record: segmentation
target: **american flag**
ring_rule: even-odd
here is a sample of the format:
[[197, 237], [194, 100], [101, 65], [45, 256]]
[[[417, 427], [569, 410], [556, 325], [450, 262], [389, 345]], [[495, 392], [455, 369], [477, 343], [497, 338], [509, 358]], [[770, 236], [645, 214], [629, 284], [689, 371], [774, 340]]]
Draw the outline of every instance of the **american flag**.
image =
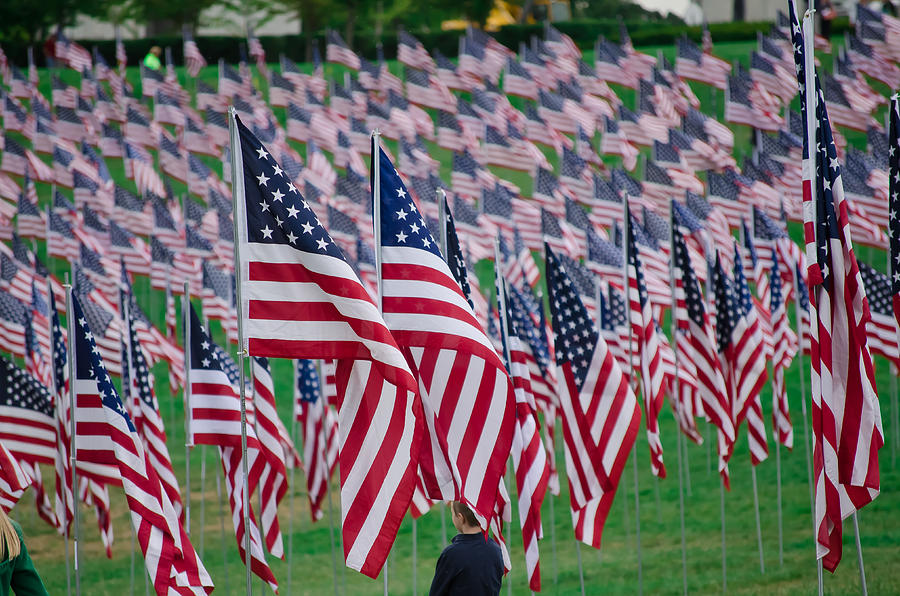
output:
[[295, 454], [290, 435], [278, 416], [275, 402], [274, 383], [269, 367], [268, 359], [253, 357], [252, 362], [253, 389], [252, 416], [260, 446], [261, 457], [255, 458], [254, 467], [259, 469], [260, 516], [263, 534], [268, 551], [276, 557], [283, 558], [284, 554], [283, 543], [276, 509], [287, 492], [287, 462], [286, 453]]
[[[520, 518], [529, 584], [531, 590], [540, 591], [540, 572], [537, 540], [542, 537], [540, 510], [548, 487], [550, 472], [547, 453], [541, 440], [537, 415], [537, 408], [531, 388], [531, 374], [524, 344], [527, 340], [524, 331], [520, 333], [511, 310], [514, 304], [503, 291], [505, 302], [501, 311], [504, 317], [502, 338], [506, 359], [516, 396], [516, 424], [511, 453], [514, 466]], [[499, 282], [506, 286], [505, 279]]]
[[704, 297], [690, 260], [684, 238], [677, 226], [673, 231], [674, 243], [673, 265], [676, 279], [681, 281], [680, 288], [676, 285], [676, 294], [683, 293], [685, 306], [676, 312], [677, 329], [676, 348], [679, 356], [678, 361], [692, 364], [698, 384], [698, 393], [704, 413], [717, 430], [719, 461], [719, 472], [727, 484], [728, 480], [727, 464], [735, 441], [735, 428], [730, 401], [722, 365], [719, 359], [712, 317], [707, 311]]
[[7, 513], [14, 507], [24, 492], [32, 483], [31, 477], [4, 445], [0, 443], [0, 508]]
[[[248, 415], [247, 434], [247, 468], [253, 472], [245, 479], [242, 473], [241, 401], [236, 383], [228, 375], [224, 352], [211, 340], [191, 305], [189, 314], [190, 336], [190, 409], [191, 413], [189, 439], [195, 444], [211, 444], [219, 447], [228, 491], [234, 529], [241, 558], [246, 563], [245, 538], [247, 530], [246, 520], [249, 515], [251, 570], [277, 592], [277, 583], [265, 559], [262, 541], [251, 504], [245, 500], [244, 494], [252, 495], [258, 485], [261, 469], [254, 464], [261, 457], [257, 435]], [[250, 507], [249, 514], [244, 507]]]
[[[25, 350], [27, 315], [26, 309], [22, 301], [6, 290], [0, 290], [0, 328], [4, 332], [0, 340], [0, 347], [14, 356], [25, 357]], [[14, 263], [4, 255], [0, 255], [3, 259], [4, 273], [8, 273], [11, 265], [15, 267]]]
[[717, 305], [718, 323], [724, 320], [724, 332], [730, 344], [724, 350], [728, 373], [732, 386], [732, 401], [735, 424], [738, 429], [745, 416], [748, 423], [748, 436], [752, 464], [756, 465], [768, 457], [768, 447], [761, 407], [760, 392], [768, 376], [766, 368], [769, 354], [759, 348], [765, 345], [763, 338], [764, 332], [754, 305], [744, 272], [743, 261], [739, 247], [735, 243], [735, 257], [733, 271], [733, 286], [728, 286], [729, 280], [725, 280], [726, 302], [720, 302], [717, 286]]
[[[243, 168], [243, 201], [239, 201], [235, 217], [241, 236], [241, 270], [245, 340], [252, 355], [275, 357], [324, 357], [340, 359], [337, 382], [345, 401], [339, 415], [343, 441], [341, 448], [345, 554], [348, 566], [374, 578], [380, 571], [413, 493], [421, 429], [418, 411], [417, 383], [372, 300], [310, 207], [261, 143], [235, 118], [235, 143], [240, 143]], [[352, 435], [348, 431], [355, 424], [363, 424], [365, 429]], [[346, 309], [345, 296], [354, 297], [354, 309]], [[373, 502], [391, 501], [389, 507], [370, 507]], [[393, 440], [381, 443], [386, 435]]]
[[659, 436], [658, 419], [668, 382], [662, 366], [661, 343], [644, 281], [644, 272], [635, 241], [634, 222], [626, 205], [626, 258], [631, 331], [640, 363], [643, 401], [646, 412], [646, 420], [647, 434], [651, 457], [651, 468], [655, 476], [665, 478], [666, 472], [662, 457], [662, 446]]
[[816, 492], [815, 521], [817, 537], [817, 554], [826, 569], [833, 572], [842, 557], [842, 520], [875, 498], [880, 486], [877, 457], [884, 440], [871, 356], [862, 331], [870, 317], [868, 303], [850, 238], [848, 205], [843, 193], [840, 168], [823, 95], [806, 62], [807, 51], [792, 2], [790, 8], [794, 54], [801, 90], [814, 86], [816, 106], [806, 105], [805, 94], [801, 93], [801, 113], [815, 109], [815, 131], [804, 130], [803, 200], [805, 205], [804, 224], [810, 293], [812, 384], [813, 455]]
[[894, 316], [900, 330], [900, 96], [894, 94], [891, 98], [888, 136], [889, 144], [889, 202], [888, 206], [889, 216], [889, 230], [890, 242], [889, 246], [890, 258], [891, 291]]
[[56, 452], [56, 426], [53, 409], [53, 398], [49, 391], [36, 379], [4, 357], [0, 357], [0, 441], [19, 460], [31, 464], [40, 463], [51, 464], [55, 462]]
[[[141, 440], [106, 371], [77, 298], [72, 297], [72, 322], [75, 326], [75, 341], [74, 352], [76, 375], [76, 458], [116, 469], [121, 476], [133, 523], [147, 569], [157, 593], [181, 592], [208, 593], [214, 588], [211, 579], [199, 559], [142, 445]], [[90, 439], [83, 444], [77, 442], [80, 427]], [[82, 426], [86, 415], [90, 422]]]
[[56, 29], [54, 55], [58, 59], [65, 65], [79, 73], [86, 69], [90, 70], [92, 66], [91, 54], [83, 47], [69, 39], [63, 32], [61, 26]]
[[53, 396], [55, 407], [56, 441], [55, 472], [56, 477], [55, 502], [55, 514], [61, 532], [66, 533], [74, 515], [74, 500], [72, 488], [70, 448], [71, 450], [69, 383], [66, 342], [63, 337], [59, 316], [52, 292], [50, 298], [50, 307], [52, 328]]
[[207, 66], [207, 63], [200, 51], [190, 32], [185, 30], [183, 34], [183, 51], [185, 63], [188, 73], [192, 77], [197, 77], [201, 69]]
[[294, 407], [295, 417], [301, 426], [304, 447], [303, 462], [307, 479], [307, 491], [312, 519], [315, 522], [324, 516], [323, 505], [329, 489], [330, 478], [337, 464], [339, 443], [337, 417], [322, 393], [319, 373], [315, 361], [300, 359], [296, 361], [296, 372], [294, 392]]
[[624, 466], [639, 430], [641, 413], [640, 408], [625, 376], [609, 350], [605, 341], [597, 332], [565, 269], [551, 249], [546, 247], [546, 269], [553, 328], [556, 333], [556, 361], [567, 470], [576, 539], [600, 549], [603, 527], [610, 510]]
[[434, 62], [420, 41], [406, 31], [400, 30], [398, 33], [398, 45], [397, 58], [399, 62], [409, 67], [429, 72], [433, 72], [435, 68]]
[[257, 65], [258, 70], [262, 73], [266, 72], [266, 59], [265, 51], [258, 37], [255, 36], [252, 29], [248, 27], [247, 36], [247, 43], [249, 56], [254, 59]]
[[341, 37], [340, 34], [333, 30], [328, 30], [326, 40], [326, 61], [346, 66], [351, 69], [356, 70], [360, 70], [360, 59], [346, 44]]
[[129, 383], [122, 383], [128, 387], [123, 391], [129, 403], [131, 416], [138, 435], [143, 443], [148, 462], [154, 469], [167, 496], [180, 518], [182, 514], [182, 503], [178, 484], [166, 443], [166, 435], [156, 396], [153, 389], [154, 380], [139, 338], [135, 309], [136, 303], [129, 287], [129, 292], [122, 292], [122, 300], [130, 302], [127, 325], [130, 357]]
[[[421, 457], [420, 466], [428, 496], [434, 499], [462, 501], [471, 507], [483, 521], [491, 518], [514, 431], [514, 396], [509, 376], [457, 285], [445, 285], [454, 277], [387, 155], [378, 148], [380, 173], [381, 179], [380, 197], [382, 218], [380, 224], [382, 249], [383, 307], [387, 324], [418, 372], [430, 444]], [[474, 411], [485, 417], [485, 427], [477, 432], [467, 423]], [[422, 316], [422, 307], [429, 304], [441, 313], [438, 317]], [[436, 380], [449, 377], [452, 369], [459, 382], [448, 386]], [[470, 429], [462, 433], [450, 433], [459, 424]], [[456, 404], [454, 408], [438, 407], [448, 403]]]
[[770, 289], [771, 297], [771, 315], [773, 338], [772, 342], [774, 349], [772, 360], [772, 398], [773, 402], [772, 411], [772, 417], [775, 440], [784, 445], [790, 450], [793, 446], [793, 428], [790, 416], [784, 373], [790, 365], [796, 350], [796, 335], [794, 339], [794, 350], [789, 339], [791, 331], [787, 313], [786, 300], [782, 291], [782, 281], [779, 262], [776, 257], [772, 264]]

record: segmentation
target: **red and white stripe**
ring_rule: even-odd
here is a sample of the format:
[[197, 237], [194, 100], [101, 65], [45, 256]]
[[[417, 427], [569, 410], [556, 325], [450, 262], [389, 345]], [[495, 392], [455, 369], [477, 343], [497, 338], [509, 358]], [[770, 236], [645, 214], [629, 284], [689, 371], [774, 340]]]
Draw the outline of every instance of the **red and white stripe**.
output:
[[0, 443], [0, 507], [5, 512], [9, 512], [16, 504], [24, 492], [31, 484], [31, 478], [4, 444]]

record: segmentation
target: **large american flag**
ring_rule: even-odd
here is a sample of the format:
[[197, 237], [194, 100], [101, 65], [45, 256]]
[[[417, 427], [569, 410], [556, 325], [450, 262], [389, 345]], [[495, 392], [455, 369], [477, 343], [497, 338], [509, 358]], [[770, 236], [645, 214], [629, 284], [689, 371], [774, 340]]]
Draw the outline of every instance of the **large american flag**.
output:
[[661, 344], [656, 323], [644, 281], [643, 269], [635, 241], [634, 221], [629, 211], [626, 207], [626, 260], [631, 333], [635, 346], [635, 353], [639, 356], [643, 399], [646, 412], [646, 426], [651, 459], [651, 468], [655, 476], [663, 478], [667, 475], [662, 457], [662, 446], [659, 436], [659, 427], [658, 420], [668, 383], [662, 364]]
[[[213, 586], [211, 579], [196, 554], [171, 502], [163, 489], [153, 466], [148, 459], [136, 430], [110, 379], [77, 299], [73, 295], [71, 318], [75, 333], [73, 356], [75, 360], [77, 399], [88, 398], [92, 410], [93, 440], [80, 446], [76, 440], [76, 457], [103, 464], [117, 469], [121, 477], [134, 527], [149, 575], [158, 594], [174, 592], [198, 594], [211, 593]], [[78, 405], [76, 414], [84, 412]]]
[[321, 388], [321, 382], [315, 360], [298, 359], [296, 365], [294, 396], [294, 411], [296, 419], [300, 424], [303, 438], [303, 459], [307, 480], [307, 492], [312, 520], [317, 521], [324, 515], [323, 505], [329, 489], [330, 478], [337, 463], [339, 442], [337, 417], [327, 402]]
[[[885, 444], [871, 356], [866, 342], [865, 327], [871, 315], [850, 237], [848, 203], [844, 196], [839, 163], [825, 103], [815, 76], [806, 63], [809, 48], [805, 44], [792, 2], [790, 8], [794, 54], [801, 91], [814, 87], [816, 106], [806, 105], [805, 93], [800, 92], [804, 126], [803, 171], [804, 228], [810, 292], [810, 333], [812, 373], [813, 468], [816, 489], [815, 518], [817, 554], [826, 569], [833, 572], [840, 561], [842, 552], [842, 520], [873, 500], [881, 490], [877, 451]], [[815, 110], [813, 131], [807, 130], [807, 110]]]
[[243, 187], [237, 185], [236, 223], [240, 235], [241, 275], [245, 341], [252, 355], [272, 357], [320, 357], [340, 359], [337, 374], [340, 403], [342, 496], [344, 544], [347, 565], [372, 577], [377, 576], [387, 556], [414, 489], [421, 430], [418, 385], [372, 299], [306, 201], [266, 149], [235, 116], [233, 142], [242, 148], [238, 156], [243, 168]]
[[514, 431], [515, 398], [509, 376], [442, 256], [438, 244], [432, 236], [388, 156], [377, 145], [373, 145], [373, 168], [379, 168], [380, 182], [380, 221], [381, 248], [382, 304], [385, 320], [417, 375], [424, 408], [428, 442], [420, 457], [420, 468], [428, 496], [434, 499], [460, 501], [470, 506], [483, 523], [491, 517], [497, 498], [498, 485], [504, 472]]
[[546, 247], [546, 273], [553, 328], [556, 333], [556, 359], [559, 398], [562, 418], [567, 472], [576, 539], [600, 549], [603, 527], [610, 510], [622, 472], [639, 430], [641, 411], [627, 379], [592, 322], [572, 282], [553, 251]]
[[9, 512], [16, 504], [24, 492], [31, 484], [31, 477], [4, 445], [0, 443], [0, 507], [5, 512]]

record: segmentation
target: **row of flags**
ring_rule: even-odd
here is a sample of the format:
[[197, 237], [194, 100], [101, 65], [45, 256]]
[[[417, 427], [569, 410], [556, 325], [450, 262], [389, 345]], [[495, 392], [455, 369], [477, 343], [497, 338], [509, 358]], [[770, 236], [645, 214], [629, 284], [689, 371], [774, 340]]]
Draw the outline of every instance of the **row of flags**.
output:
[[[22, 238], [46, 239], [47, 254], [72, 262], [75, 294], [107, 371], [128, 376], [125, 407], [173, 511], [181, 509], [148, 369], [162, 359], [169, 364], [172, 388], [182, 386], [190, 366], [192, 400], [212, 399], [214, 407], [191, 416], [195, 442], [220, 446], [239, 549], [249, 532], [251, 569], [275, 587], [264, 553], [281, 553], [276, 507], [286, 488], [285, 470], [302, 461], [276, 416], [266, 357], [298, 358], [295, 411], [305, 433], [303, 457], [313, 515], [319, 517], [328, 479], [340, 457], [345, 555], [348, 566], [377, 576], [407, 507], [421, 515], [435, 500], [462, 499], [501, 540], [510, 500], [501, 481], [508, 454], [513, 456], [531, 587], [539, 589], [540, 500], [559, 490], [552, 450], [557, 412], [561, 415], [576, 537], [597, 547], [619, 476], [641, 420], [640, 395], [653, 472], [666, 476], [658, 419], [667, 393], [682, 431], [699, 442], [696, 418], [704, 416], [716, 426], [723, 482], [740, 425], [746, 418], [754, 466], [769, 454], [759, 393], [772, 361], [774, 439], [793, 445], [782, 372], [801, 348], [816, 355], [817, 337], [809, 328], [806, 259], [786, 234], [786, 220], [800, 218], [804, 117], [789, 113], [784, 60], [797, 44], [781, 21], [761, 42], [748, 71], [736, 70], [684, 39], [674, 66], [636, 51], [625, 34], [621, 45], [598, 39], [594, 65], [585, 64], [572, 41], [553, 28], [516, 54], [478, 30], [466, 31], [458, 66], [403, 33], [398, 53], [406, 71], [404, 81], [354, 53], [332, 32], [325, 59], [356, 71], [341, 81], [325, 81], [321, 62], [307, 75], [285, 60], [268, 74], [268, 98], [255, 89], [249, 69], [220, 64], [218, 91], [199, 81], [192, 98], [173, 74], [143, 70], [140, 97], [97, 55], [91, 65], [65, 61], [83, 75], [80, 90], [55, 80], [52, 107], [14, 66], [4, 67], [4, 151], [0, 169], [0, 206], [3, 269], [0, 314], [6, 350], [26, 360], [25, 378], [47, 387], [60, 350], [44, 322], [62, 310], [62, 287]], [[876, 192], [890, 150], [877, 123], [867, 120], [868, 154], [835, 142], [833, 160], [845, 159], [848, 191], [841, 198], [854, 239], [884, 248], [887, 213]], [[254, 373], [247, 479], [234, 426], [239, 391], [235, 365], [192, 318], [190, 354], [177, 338], [173, 295], [184, 292], [182, 281], [236, 344], [239, 308]], [[759, 129], [756, 155], [737, 168], [730, 128], [703, 114], [686, 78], [726, 90], [726, 120]], [[47, 423], [43, 455], [23, 457], [27, 465], [53, 464], [65, 480], [66, 411], [59, 388], [40, 399]], [[167, 331], [156, 330], [134, 300], [119, 296], [130, 275], [148, 275], [153, 288], [166, 291]], [[889, 298], [874, 306], [863, 338], [875, 353], [898, 359]], [[493, 256], [496, 237], [502, 301], [493, 309], [470, 264]], [[106, 485], [120, 483], [114, 469], [85, 472], [85, 491], [102, 520]], [[535, 180], [531, 198], [493, 172], [493, 166], [529, 172]], [[858, 274], [871, 292], [893, 295], [888, 278], [860, 262]], [[449, 189], [439, 176], [433, 145], [453, 152]], [[545, 254], [550, 321], [544, 316], [535, 251]], [[111, 178], [106, 159], [121, 159], [139, 194]], [[244, 182], [235, 217], [228, 196], [232, 162]], [[623, 106], [610, 82], [638, 90], [637, 112]], [[206, 63], [193, 42], [185, 36], [185, 57], [193, 74]], [[21, 466], [7, 477], [12, 495], [27, 475], [37, 485], [41, 475]], [[787, 301], [800, 302], [801, 338], [788, 329]], [[57, 482], [57, 521], [71, 499], [71, 480]], [[396, 157], [369, 140], [373, 127], [399, 144]], [[264, 493], [258, 518], [243, 497], [244, 483]], [[47, 209], [39, 209], [35, 181], [56, 184]], [[604, 166], [593, 143], [599, 131], [601, 152], [621, 156], [624, 169]], [[367, 188], [365, 154], [374, 159], [381, 195]], [[844, 64], [859, 81], [872, 69], [852, 54]], [[676, 313], [672, 341], [658, 327], [668, 309]], [[639, 145], [653, 150], [635, 179]], [[539, 144], [557, 152], [560, 170], [555, 173]], [[264, 66], [264, 51], [249, 38], [252, 58]], [[623, 371], [641, 369], [639, 386], [631, 387]], [[314, 359], [326, 370], [318, 399]], [[823, 505], [825, 528], [837, 527], [834, 512]], [[176, 198], [169, 181], [185, 183], [188, 196]], [[466, 432], [475, 418], [492, 431]], [[236, 224], [242, 262], [233, 262]], [[670, 263], [676, 268], [674, 306], [670, 289]], [[226, 105], [237, 113], [231, 139]], [[523, 110], [512, 107], [508, 95], [524, 97]], [[168, 582], [172, 566], [150, 574]], [[305, 160], [287, 140], [305, 143]], [[873, 48], [871, 31], [860, 30], [860, 39]], [[286, 109], [283, 128], [271, 106]], [[174, 549], [185, 556], [169, 520]], [[222, 176], [207, 165], [221, 158]]]

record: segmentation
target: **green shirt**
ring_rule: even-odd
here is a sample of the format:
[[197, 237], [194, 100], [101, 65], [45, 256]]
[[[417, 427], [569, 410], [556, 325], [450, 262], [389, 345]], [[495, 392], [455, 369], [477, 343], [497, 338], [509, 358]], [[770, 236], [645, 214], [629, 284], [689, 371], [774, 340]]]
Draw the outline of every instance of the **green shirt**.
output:
[[156, 55], [152, 53], [148, 53], [145, 57], [143, 62], [145, 67], [152, 70], [159, 70], [161, 67], [161, 63], [159, 59]]
[[39, 576], [27, 551], [21, 529], [17, 522], [12, 522], [19, 537], [21, 547], [20, 554], [14, 559], [6, 559], [0, 563], [0, 596], [9, 596], [11, 592], [17, 596], [49, 596]]

